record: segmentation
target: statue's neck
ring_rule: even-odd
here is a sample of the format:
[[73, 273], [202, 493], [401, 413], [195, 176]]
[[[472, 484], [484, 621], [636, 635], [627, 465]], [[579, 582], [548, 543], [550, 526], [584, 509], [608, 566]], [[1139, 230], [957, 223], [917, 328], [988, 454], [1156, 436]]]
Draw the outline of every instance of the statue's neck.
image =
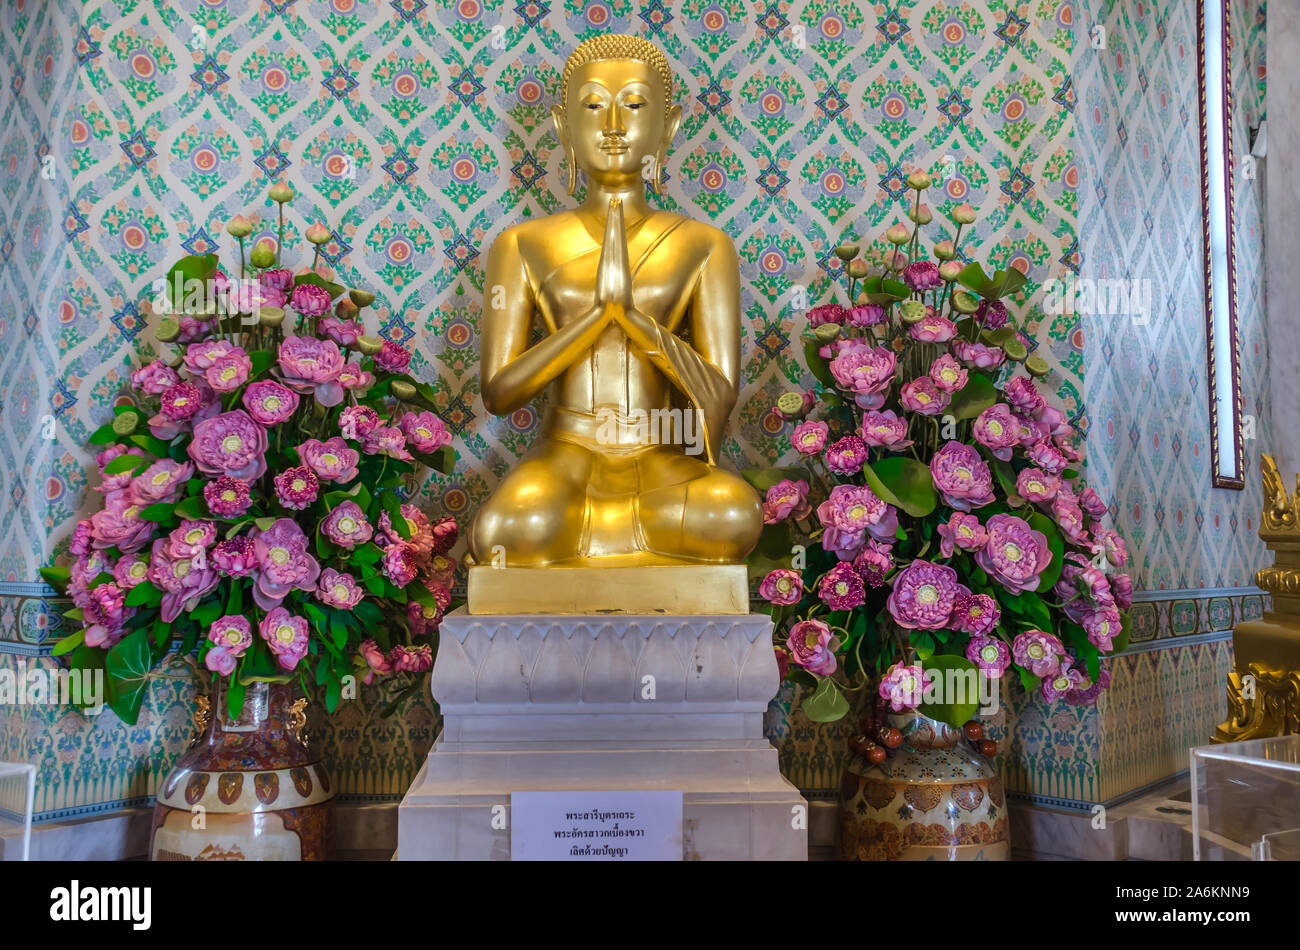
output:
[[584, 214], [603, 226], [606, 219], [610, 201], [616, 198], [621, 200], [624, 214], [625, 226], [630, 228], [634, 224], [654, 211], [645, 200], [645, 185], [643, 180], [637, 177], [625, 183], [607, 184], [592, 182], [589, 177], [587, 195], [579, 209]]

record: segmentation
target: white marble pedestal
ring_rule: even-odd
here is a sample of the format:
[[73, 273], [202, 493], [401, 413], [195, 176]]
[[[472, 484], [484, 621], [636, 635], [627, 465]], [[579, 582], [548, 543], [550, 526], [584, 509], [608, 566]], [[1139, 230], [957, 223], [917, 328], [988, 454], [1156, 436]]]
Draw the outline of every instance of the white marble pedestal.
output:
[[807, 856], [807, 804], [778, 770], [777, 752], [762, 734], [762, 716], [779, 685], [769, 618], [763, 615], [702, 616], [554, 615], [470, 616], [461, 609], [444, 619], [431, 686], [444, 718], [443, 730], [398, 810], [398, 859], [510, 859], [510, 796], [521, 791], [681, 789], [684, 797], [684, 858], [690, 860], [805, 860]]

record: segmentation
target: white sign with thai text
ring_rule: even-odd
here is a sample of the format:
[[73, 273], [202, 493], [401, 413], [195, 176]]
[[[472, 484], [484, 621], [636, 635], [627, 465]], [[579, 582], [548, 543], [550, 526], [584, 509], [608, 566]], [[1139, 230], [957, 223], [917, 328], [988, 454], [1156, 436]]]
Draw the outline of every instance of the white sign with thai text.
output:
[[578, 860], [670, 861], [683, 859], [682, 813], [683, 801], [682, 791], [601, 791], [519, 792], [511, 794], [511, 860], [569, 861]]

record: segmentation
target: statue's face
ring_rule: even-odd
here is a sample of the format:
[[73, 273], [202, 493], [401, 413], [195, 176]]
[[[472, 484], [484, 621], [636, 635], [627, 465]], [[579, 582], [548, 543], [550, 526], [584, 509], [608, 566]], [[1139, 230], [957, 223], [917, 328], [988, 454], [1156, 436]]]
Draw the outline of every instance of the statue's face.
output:
[[[563, 118], [557, 116], [557, 125], [573, 150], [578, 164], [589, 178], [610, 183], [641, 176], [652, 160], [662, 160], [677, 123], [665, 113], [665, 89], [657, 72], [645, 63], [630, 58], [588, 62], [577, 69], [570, 78]], [[674, 108], [674, 117], [681, 114]]]

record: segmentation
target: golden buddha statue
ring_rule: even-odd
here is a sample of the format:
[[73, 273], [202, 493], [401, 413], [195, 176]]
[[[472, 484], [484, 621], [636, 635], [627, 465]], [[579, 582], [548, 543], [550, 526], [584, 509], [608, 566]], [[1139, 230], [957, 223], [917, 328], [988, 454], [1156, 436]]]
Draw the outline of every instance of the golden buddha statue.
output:
[[[743, 479], [717, 466], [723, 431], [738, 394], [741, 322], [738, 261], [730, 238], [712, 226], [650, 207], [645, 198], [646, 172], [658, 192], [667, 151], [681, 121], [681, 107], [671, 105], [671, 71], [662, 51], [639, 37], [608, 35], [586, 40], [570, 57], [563, 72], [561, 105], [552, 108], [555, 127], [568, 162], [568, 192], [574, 194], [579, 167], [587, 178], [587, 195], [580, 207], [509, 227], [488, 251], [482, 324], [481, 392], [486, 408], [495, 414], [509, 414], [551, 387], [551, 402], [535, 444], [479, 510], [470, 528], [470, 612], [745, 612], [744, 560], [763, 528], [759, 497]], [[529, 345], [535, 320], [545, 335]]]

